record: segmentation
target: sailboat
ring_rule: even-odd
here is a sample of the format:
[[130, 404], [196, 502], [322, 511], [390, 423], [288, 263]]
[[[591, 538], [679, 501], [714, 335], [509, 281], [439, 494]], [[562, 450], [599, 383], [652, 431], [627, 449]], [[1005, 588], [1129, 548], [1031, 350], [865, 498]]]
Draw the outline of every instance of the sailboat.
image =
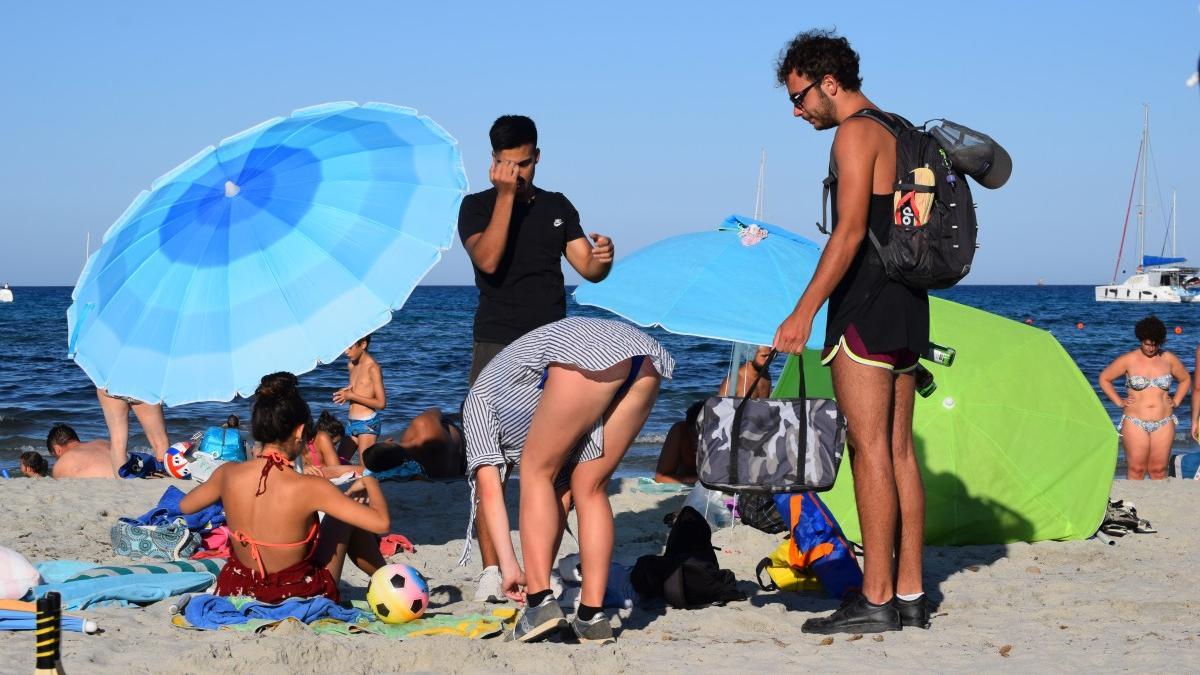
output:
[[14, 301], [13, 293], [8, 283], [4, 283], [2, 287], [0, 287], [0, 303], [10, 303]]
[[[1200, 303], [1200, 268], [1179, 265], [1187, 260], [1176, 255], [1176, 213], [1174, 192], [1172, 198], [1170, 226], [1171, 234], [1171, 257], [1145, 255], [1145, 230], [1147, 171], [1149, 160], [1149, 106], [1145, 106], [1142, 141], [1138, 159], [1141, 170], [1141, 195], [1138, 207], [1137, 235], [1139, 264], [1134, 274], [1120, 284], [1116, 283], [1122, 250], [1118, 254], [1117, 266], [1114, 270], [1112, 283], [1095, 287], [1095, 300], [1102, 302]], [[1137, 176], [1135, 170], [1135, 188]], [[1123, 230], [1122, 249], [1124, 240]]]

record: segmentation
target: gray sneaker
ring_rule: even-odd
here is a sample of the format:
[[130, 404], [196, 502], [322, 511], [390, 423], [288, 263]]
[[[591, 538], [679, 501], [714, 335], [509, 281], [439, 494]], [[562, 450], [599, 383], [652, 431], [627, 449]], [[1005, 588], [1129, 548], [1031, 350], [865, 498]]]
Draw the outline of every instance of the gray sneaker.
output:
[[513, 638], [521, 642], [533, 642], [543, 639], [553, 632], [566, 627], [567, 621], [557, 601], [552, 597], [547, 597], [541, 604], [535, 607], [526, 607], [518, 619], [514, 629]]
[[615, 643], [615, 639], [610, 622], [603, 612], [599, 612], [589, 621], [581, 621], [577, 615], [571, 619], [571, 626], [580, 642], [584, 644], [606, 645]]

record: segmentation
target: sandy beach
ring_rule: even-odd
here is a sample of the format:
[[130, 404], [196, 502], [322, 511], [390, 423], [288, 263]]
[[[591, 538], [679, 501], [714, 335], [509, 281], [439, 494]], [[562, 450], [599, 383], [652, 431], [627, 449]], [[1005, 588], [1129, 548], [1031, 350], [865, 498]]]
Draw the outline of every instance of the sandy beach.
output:
[[[562, 643], [522, 644], [448, 637], [423, 637], [399, 640], [370, 635], [343, 637], [285, 628], [259, 636], [182, 630], [169, 624], [168, 601], [141, 608], [104, 608], [84, 611], [102, 627], [100, 635], [65, 634], [63, 660], [67, 673], [475, 672], [505, 670], [525, 672], [648, 672], [788, 670], [951, 670], [1185, 671], [1200, 644], [1200, 588], [1189, 568], [1200, 539], [1193, 515], [1200, 510], [1200, 482], [1134, 483], [1115, 481], [1113, 495], [1132, 501], [1160, 532], [1150, 535], [1129, 535], [1110, 547], [1096, 540], [926, 549], [926, 589], [940, 604], [932, 629], [832, 640], [799, 633], [801, 621], [836, 604], [819, 596], [760, 592], [752, 580], [755, 566], [778, 539], [741, 525], [714, 534], [721, 564], [735, 572], [750, 600], [698, 610], [670, 610], [657, 603], [639, 607], [618, 626], [618, 644], [597, 649]], [[114, 556], [107, 531], [118, 516], [139, 514], [151, 507], [170, 481], [0, 480], [0, 498], [9, 517], [0, 522], [0, 541], [34, 561], [75, 559], [107, 564], [131, 562]], [[407, 535], [418, 548], [415, 554], [394, 557], [423, 571], [431, 581], [431, 610], [466, 613], [480, 608], [470, 601], [476, 564], [456, 568], [466, 519], [467, 490], [462, 484], [385, 483], [395, 530]], [[679, 506], [683, 497], [643, 494], [630, 479], [613, 486], [618, 538], [616, 558], [632, 562], [639, 555], [660, 552], [667, 533], [661, 516]], [[0, 671], [24, 672], [33, 666], [33, 638], [29, 633], [0, 633]], [[362, 598], [368, 579], [352, 567], [341, 581], [346, 598]], [[568, 537], [564, 553], [575, 546]]]

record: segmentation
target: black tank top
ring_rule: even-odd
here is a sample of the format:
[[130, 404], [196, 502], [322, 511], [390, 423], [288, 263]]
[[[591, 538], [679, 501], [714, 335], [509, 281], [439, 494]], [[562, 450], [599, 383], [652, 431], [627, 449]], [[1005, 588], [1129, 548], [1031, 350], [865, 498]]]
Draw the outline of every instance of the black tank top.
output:
[[[836, 344], [852, 323], [872, 354], [907, 348], [918, 354], [923, 353], [929, 342], [929, 310], [927, 293], [889, 279], [869, 239], [865, 235], [848, 270], [829, 297], [825, 344], [828, 348]], [[893, 214], [893, 194], [871, 194], [867, 224], [883, 244], [889, 240]], [[837, 228], [837, 182], [830, 185], [830, 199], [833, 228]]]

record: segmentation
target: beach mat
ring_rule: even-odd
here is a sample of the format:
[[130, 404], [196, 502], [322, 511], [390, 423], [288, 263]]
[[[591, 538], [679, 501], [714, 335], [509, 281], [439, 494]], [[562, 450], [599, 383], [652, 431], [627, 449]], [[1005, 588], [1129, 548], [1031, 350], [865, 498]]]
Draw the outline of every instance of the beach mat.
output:
[[[371, 634], [396, 639], [434, 635], [449, 635], [472, 639], [483, 639], [498, 636], [515, 623], [517, 611], [511, 608], [494, 609], [489, 615], [475, 613], [459, 614], [428, 614], [421, 618], [404, 624], [387, 624], [372, 618], [373, 614], [365, 601], [350, 602], [350, 608], [359, 612], [359, 619], [351, 621], [332, 618], [318, 618], [307, 622], [297, 617], [264, 619], [247, 617], [245, 622], [225, 624], [216, 629], [197, 626], [186, 619], [186, 605], [199, 600], [203, 600], [205, 596], [194, 596], [185, 602], [171, 618], [172, 625], [186, 630], [228, 630], [256, 634], [260, 634], [283, 627], [306, 627], [315, 633], [341, 635]], [[244, 608], [263, 605], [248, 598], [230, 598], [232, 602]]]

